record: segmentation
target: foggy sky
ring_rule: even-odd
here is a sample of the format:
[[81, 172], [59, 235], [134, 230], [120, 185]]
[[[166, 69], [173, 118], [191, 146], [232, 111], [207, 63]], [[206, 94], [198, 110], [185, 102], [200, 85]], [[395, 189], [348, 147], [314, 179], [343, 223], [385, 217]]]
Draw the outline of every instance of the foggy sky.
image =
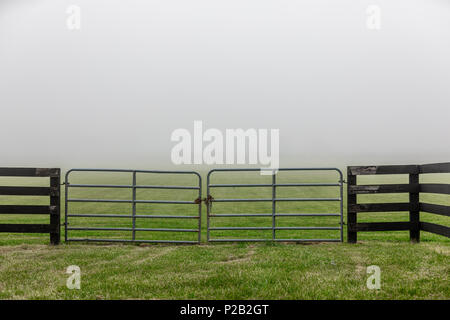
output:
[[[150, 169], [169, 165], [171, 149], [176, 143], [170, 141], [171, 132], [179, 127], [193, 130], [193, 120], [202, 120], [206, 128], [253, 128], [280, 129], [280, 166], [412, 163], [450, 161], [450, 3], [445, 0], [372, 1], [328, 0], [295, 1], [291, 0], [107, 0], [38, 1], [0, 0], [0, 166], [125, 167], [142, 167]], [[381, 30], [369, 30], [366, 26], [366, 8], [370, 3], [381, 7]], [[81, 31], [68, 30], [66, 9], [71, 3], [81, 7]]]

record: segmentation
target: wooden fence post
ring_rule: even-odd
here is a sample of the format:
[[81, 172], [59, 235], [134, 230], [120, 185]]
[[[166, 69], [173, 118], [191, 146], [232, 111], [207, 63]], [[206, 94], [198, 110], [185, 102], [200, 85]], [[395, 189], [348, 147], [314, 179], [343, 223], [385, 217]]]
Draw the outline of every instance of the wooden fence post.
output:
[[410, 209], [409, 215], [411, 227], [410, 228], [410, 241], [415, 242], [420, 242], [420, 220], [419, 197], [419, 173], [409, 174], [409, 183], [412, 191], [409, 194], [409, 200], [411, 208]]
[[356, 204], [357, 195], [350, 192], [351, 186], [356, 185], [357, 181], [357, 176], [352, 174], [350, 167], [347, 167], [347, 239], [348, 243], [357, 243], [357, 231], [352, 231], [355, 226], [356, 228], [357, 218], [357, 212], [352, 210], [351, 206]]
[[50, 175], [50, 186], [51, 190], [50, 201], [50, 225], [52, 229], [52, 232], [50, 232], [50, 240], [51, 244], [56, 245], [60, 244], [60, 169], [52, 169], [56, 171]]

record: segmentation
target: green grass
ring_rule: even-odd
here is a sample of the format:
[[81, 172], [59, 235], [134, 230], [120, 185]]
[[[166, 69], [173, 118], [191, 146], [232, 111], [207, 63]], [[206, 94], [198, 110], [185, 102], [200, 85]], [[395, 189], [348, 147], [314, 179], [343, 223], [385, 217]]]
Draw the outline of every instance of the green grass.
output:
[[[357, 245], [334, 243], [306, 244], [238, 243], [206, 244], [206, 211], [203, 205], [202, 245], [141, 245], [65, 243], [57, 247], [48, 245], [48, 235], [17, 234], [0, 234], [0, 298], [5, 299], [282, 299], [449, 299], [450, 239], [422, 231], [420, 244], [409, 244], [409, 232], [359, 233]], [[131, 204], [94, 203], [90, 204], [70, 203], [70, 213], [131, 214]], [[277, 207], [278, 212], [338, 212], [338, 202], [284, 202]], [[131, 189], [84, 189], [72, 188], [70, 198], [131, 199]], [[337, 187], [318, 188], [312, 187], [281, 188], [277, 190], [277, 197], [335, 197], [339, 196]], [[271, 203], [250, 202], [252, 203], [213, 204], [213, 213], [271, 213]], [[271, 198], [271, 188], [224, 188], [211, 191], [215, 198]], [[169, 214], [197, 215], [196, 205], [172, 205], [138, 204], [137, 214]], [[70, 183], [130, 184], [131, 174], [106, 175], [102, 174], [74, 174]], [[137, 228], [196, 228], [197, 221], [193, 219], [137, 219]], [[138, 190], [138, 199], [159, 199], [194, 200], [197, 196], [196, 191], [152, 190]], [[131, 227], [131, 218], [70, 218], [70, 226]], [[277, 219], [277, 226], [339, 226], [339, 217], [306, 218], [281, 218]], [[241, 218], [213, 218], [210, 226], [271, 226], [271, 218]], [[174, 176], [138, 175], [138, 184], [176, 184], [195, 185], [195, 178], [188, 176], [180, 178]], [[218, 174], [214, 178], [213, 183], [270, 183], [271, 176]], [[277, 231], [277, 238], [339, 238], [339, 231]], [[213, 231], [212, 238], [271, 238], [271, 231]], [[160, 239], [196, 240], [197, 233], [137, 232], [137, 239]], [[116, 238], [131, 239], [131, 232], [70, 231], [70, 238]], [[79, 265], [82, 273], [82, 290], [68, 290], [64, 284], [68, 276], [65, 272], [68, 265]], [[358, 221], [407, 221], [408, 213], [359, 214]], [[381, 267], [381, 290], [369, 290], [366, 286], [366, 268], [369, 264]], [[0, 215], [0, 223], [48, 223], [49, 217], [11, 215]], [[360, 196], [358, 202], [390, 202], [407, 201], [407, 194]], [[319, 182], [317, 175], [280, 173], [277, 182]], [[48, 203], [48, 199], [36, 197], [0, 197], [0, 204]], [[408, 176], [363, 177], [358, 183], [405, 183]], [[450, 205], [447, 196], [423, 195], [421, 201]], [[422, 220], [449, 225], [449, 218], [421, 213]], [[30, 180], [2, 179], [1, 185], [30, 185]], [[450, 182], [447, 175], [423, 177], [428, 182]], [[320, 182], [337, 182], [336, 175], [326, 174], [320, 177]], [[48, 183], [46, 179], [37, 179], [33, 185]]]

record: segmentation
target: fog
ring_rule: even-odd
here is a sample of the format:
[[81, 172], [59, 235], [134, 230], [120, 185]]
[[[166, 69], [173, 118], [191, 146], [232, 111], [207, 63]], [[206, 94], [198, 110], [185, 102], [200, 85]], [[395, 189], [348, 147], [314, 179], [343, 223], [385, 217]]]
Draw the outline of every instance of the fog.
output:
[[[194, 120], [202, 120], [205, 128], [251, 128], [280, 129], [280, 166], [419, 163], [450, 161], [450, 3], [445, 0], [401, 0], [393, 1], [311, 0], [305, 1], [283, 0], [86, 0], [52, 1], [0, 0], [0, 166], [117, 167], [136, 167], [154, 169], [171, 166], [171, 133], [178, 128], [193, 130]], [[67, 26], [69, 4], [81, 7], [81, 30], [70, 30]], [[377, 5], [381, 10], [380, 30], [366, 27], [368, 5]]]

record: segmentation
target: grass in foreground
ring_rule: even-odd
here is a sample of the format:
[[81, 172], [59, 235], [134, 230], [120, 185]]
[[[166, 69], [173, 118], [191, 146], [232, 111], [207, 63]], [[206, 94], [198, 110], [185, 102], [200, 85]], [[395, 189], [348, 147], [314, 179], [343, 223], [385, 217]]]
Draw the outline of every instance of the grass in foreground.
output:
[[[56, 247], [42, 245], [0, 246], [0, 298], [5, 299], [450, 299], [450, 245], [434, 243], [411, 244], [406, 242], [395, 243], [369, 242], [355, 245], [341, 244], [294, 245], [290, 244], [247, 244], [180, 246], [153, 245], [147, 246], [125, 245], [63, 245]], [[78, 265], [81, 269], [81, 290], [68, 290], [65, 285], [68, 275], [64, 272], [69, 265]], [[381, 290], [369, 290], [366, 286], [366, 268], [370, 265], [378, 265], [381, 269]]]

